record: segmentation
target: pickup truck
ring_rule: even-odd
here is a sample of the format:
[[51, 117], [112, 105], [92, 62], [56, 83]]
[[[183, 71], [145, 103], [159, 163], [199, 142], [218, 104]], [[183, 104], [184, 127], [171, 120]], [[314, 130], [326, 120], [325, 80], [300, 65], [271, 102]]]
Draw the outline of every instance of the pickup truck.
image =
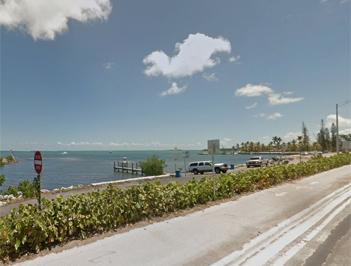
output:
[[257, 167], [268, 166], [268, 160], [262, 158], [262, 156], [254, 156], [256, 157], [251, 157], [250, 159], [246, 161], [246, 164], [247, 168], [252, 167]]

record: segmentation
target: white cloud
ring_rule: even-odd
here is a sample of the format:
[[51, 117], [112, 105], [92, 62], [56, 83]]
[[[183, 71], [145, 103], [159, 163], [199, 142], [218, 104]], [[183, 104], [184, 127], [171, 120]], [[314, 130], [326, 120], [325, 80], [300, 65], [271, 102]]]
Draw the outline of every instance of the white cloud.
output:
[[228, 59], [230, 61], [228, 62], [234, 63], [238, 63], [240, 59], [240, 55], [236, 55], [238, 56], [233, 56]]
[[109, 0], [2, 0], [0, 3], [0, 25], [4, 26], [10, 29], [19, 29], [24, 31], [31, 35], [35, 39], [53, 40], [57, 34], [64, 32], [68, 29], [68, 21], [71, 19], [81, 22], [87, 22], [93, 20], [102, 20], [107, 19], [112, 9], [112, 6]]
[[348, 129], [339, 130], [339, 134], [344, 135], [346, 135], [351, 134], [351, 128], [346, 128]]
[[[159, 141], [135, 142], [121, 142], [113, 141], [104, 143], [102, 142], [77, 141], [75, 141], [64, 143], [60, 141], [55, 143], [63, 149], [75, 150], [84, 149], [90, 149], [92, 148], [101, 150], [104, 149], [135, 149], [172, 149], [176, 147], [184, 149], [199, 149], [205, 146], [205, 144], [201, 142], [187, 143], [163, 143]], [[48, 144], [41, 144], [42, 146]], [[33, 148], [38, 148], [37, 146]]]
[[333, 2], [341, 4], [345, 4], [350, 2], [350, 0], [322, 0], [320, 1], [323, 5], [324, 4], [328, 2]]
[[275, 112], [271, 114], [262, 113], [255, 115], [255, 117], [259, 117], [269, 120], [275, 120], [284, 116], [282, 114], [278, 112]]
[[284, 142], [288, 142], [293, 140], [296, 139], [297, 139], [297, 137], [301, 135], [301, 132], [289, 132], [285, 134], [282, 138]]
[[166, 96], [179, 94], [185, 92], [187, 88], [187, 86], [185, 86], [179, 87], [177, 83], [175, 82], [173, 82], [170, 88], [165, 91], [164, 90], [161, 94], [161, 96]]
[[213, 55], [221, 52], [230, 53], [231, 49], [231, 45], [229, 41], [221, 37], [213, 38], [201, 33], [194, 34], [190, 34], [182, 43], [176, 43], [175, 47], [176, 55], [172, 56], [168, 56], [164, 51], [155, 51], [145, 57], [143, 62], [146, 66], [145, 74], [148, 76], [164, 76], [170, 78], [177, 78], [186, 77], [204, 71], [204, 69], [213, 67], [219, 63], [219, 58], [213, 58]]
[[246, 110], [247, 108], [247, 110], [255, 108], [257, 106], [257, 102], [254, 102], [254, 103], [250, 105], [245, 107]]
[[110, 141], [109, 146], [118, 147], [142, 147], [146, 145], [143, 143], [127, 142], [111, 142]]
[[225, 137], [220, 140], [221, 146], [228, 147], [230, 147], [234, 145], [235, 144], [235, 140], [233, 138]]
[[115, 63], [113, 62], [105, 62], [107, 63], [103, 63], [105, 64], [103, 65], [106, 70], [108, 70], [112, 69]]
[[263, 95], [265, 95], [273, 93], [273, 90], [270, 88], [266, 86], [262, 85], [257, 85], [247, 84], [247, 85], [243, 87], [236, 90], [235, 95], [238, 96], [255, 97]]
[[[277, 105], [288, 104], [298, 102], [303, 100], [305, 98], [299, 97], [285, 97], [280, 93], [278, 93], [274, 92], [274, 90], [267, 86], [263, 85], [256, 85], [248, 84], [243, 87], [236, 90], [235, 93], [236, 96], [255, 97], [262, 96], [266, 96], [268, 101], [270, 105]], [[290, 95], [291, 93], [292, 92], [288, 92]], [[286, 92], [283, 94], [287, 94], [287, 92]]]
[[162, 143], [158, 141], [153, 141], [145, 143], [137, 142], [110, 142], [107, 146], [113, 147], [139, 149], [153, 148], [158, 149], [163, 149], [167, 148], [168, 149], [172, 149], [176, 147], [179, 148], [198, 148], [203, 147], [204, 144], [200, 143], [202, 142], [190, 143], [181, 143], [175, 144], [177, 143]]
[[57, 145], [64, 146], [100, 146], [105, 145], [101, 142], [94, 142], [82, 141], [78, 141], [80, 142], [73, 141], [69, 143], [63, 143], [59, 141], [58, 143], [57, 141]]
[[212, 73], [210, 74], [205, 73], [201, 76], [208, 81], [218, 81], [218, 79], [215, 74], [216, 73]]
[[344, 128], [346, 129], [339, 130], [339, 134], [343, 135], [347, 135], [351, 134], [351, 128]]
[[277, 93], [273, 93], [269, 95], [268, 95], [267, 99], [271, 105], [277, 105], [288, 104], [298, 102], [303, 100], [305, 98], [299, 97], [294, 97], [296, 98], [290, 97], [283, 97], [281, 94]]
[[[351, 119], [349, 118], [345, 118], [339, 115], [338, 117], [338, 121], [339, 129], [344, 129], [351, 128]], [[333, 124], [332, 123], [336, 124], [336, 114], [331, 114], [327, 116], [327, 121], [326, 126], [329, 127]]]
[[280, 113], [278, 112], [276, 112], [271, 114], [266, 115], [266, 118], [269, 120], [275, 120], [284, 116]]

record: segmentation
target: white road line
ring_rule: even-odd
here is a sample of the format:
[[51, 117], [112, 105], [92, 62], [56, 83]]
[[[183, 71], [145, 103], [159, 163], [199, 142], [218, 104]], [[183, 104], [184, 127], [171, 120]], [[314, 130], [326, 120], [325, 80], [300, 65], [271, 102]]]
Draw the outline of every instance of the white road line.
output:
[[279, 258], [272, 264], [276, 266], [283, 265], [290, 259], [295, 255], [310, 241], [337, 215], [350, 204], [351, 204], [351, 200], [349, 197], [349, 199], [336, 209], [318, 226], [304, 238], [290, 249], [290, 250], [287, 251]]
[[280, 234], [283, 230], [285, 230], [287, 226], [292, 227], [296, 225], [306, 214], [312, 214], [308, 212], [314, 212], [318, 211], [317, 207], [322, 204], [329, 202], [332, 197], [337, 196], [341, 193], [344, 193], [347, 188], [351, 187], [351, 183], [350, 185], [345, 186], [330, 194], [313, 205], [288, 219], [282, 222], [275, 227], [271, 228], [271, 229], [252, 240], [249, 243], [245, 244], [242, 250], [234, 252], [221, 260], [220, 260], [218, 265], [224, 265], [228, 264], [233, 263], [233, 260], [237, 260], [241, 257], [248, 257], [260, 251], [264, 245], [271, 241]]
[[286, 230], [278, 239], [272, 242], [256, 255], [252, 257], [242, 261], [242, 264], [249, 265], [261, 265], [265, 263], [274, 256], [278, 254], [281, 250], [300, 236], [302, 235], [310, 228], [318, 222], [337, 206], [344, 201], [351, 197], [351, 189], [349, 192], [344, 194], [329, 204], [320, 211], [294, 228], [290, 230]]
[[277, 197], [281, 197], [286, 195], [288, 193], [286, 192], [283, 192], [279, 193], [275, 193], [276, 198]]
[[242, 264], [249, 265], [261, 265], [270, 259], [290, 243], [297, 238], [326, 215], [339, 204], [351, 196], [351, 184], [349, 184], [335, 191], [299, 213], [280, 223], [266, 232], [255, 238], [243, 246], [243, 249], [234, 252], [213, 264], [213, 266], [232, 265], [238, 265]]

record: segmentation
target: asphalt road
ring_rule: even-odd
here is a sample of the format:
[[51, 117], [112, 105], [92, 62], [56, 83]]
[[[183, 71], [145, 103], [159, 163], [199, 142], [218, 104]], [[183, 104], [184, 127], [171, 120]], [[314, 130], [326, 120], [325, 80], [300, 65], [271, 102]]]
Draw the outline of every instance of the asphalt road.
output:
[[218, 205], [184, 216], [136, 229], [55, 254], [51, 254], [24, 262], [18, 265], [161, 265], [281, 265], [351, 265], [350, 253], [351, 191], [351, 165], [343, 167], [245, 196], [235, 201], [231, 201]]

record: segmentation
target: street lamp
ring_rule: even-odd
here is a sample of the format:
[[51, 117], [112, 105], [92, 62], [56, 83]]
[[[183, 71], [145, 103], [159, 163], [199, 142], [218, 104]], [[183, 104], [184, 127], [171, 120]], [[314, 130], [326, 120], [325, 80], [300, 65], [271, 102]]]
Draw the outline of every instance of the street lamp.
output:
[[339, 133], [338, 112], [339, 107], [341, 107], [351, 102], [350, 100], [347, 100], [347, 101], [341, 104], [336, 104], [336, 130], [337, 128], [336, 137], [336, 151], [338, 155], [339, 152]]

